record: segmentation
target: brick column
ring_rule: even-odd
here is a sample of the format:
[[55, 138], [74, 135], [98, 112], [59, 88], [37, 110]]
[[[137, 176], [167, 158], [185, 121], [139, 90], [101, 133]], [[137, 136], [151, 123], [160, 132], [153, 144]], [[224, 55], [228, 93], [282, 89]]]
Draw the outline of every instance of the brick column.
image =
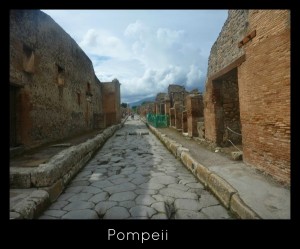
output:
[[175, 109], [174, 108], [170, 108], [170, 125], [171, 127], [175, 127]]
[[182, 114], [182, 131], [183, 133], [187, 133], [188, 132], [187, 119], [187, 111], [183, 111]]
[[200, 135], [198, 133], [197, 126], [197, 122], [199, 122], [201, 117], [203, 117], [203, 100], [202, 95], [190, 95], [186, 97], [187, 108], [187, 117], [188, 135], [191, 137]]
[[165, 100], [165, 115], [169, 115], [170, 117], [170, 100]]
[[179, 130], [183, 129], [182, 128], [182, 107], [180, 103], [176, 103], [174, 104], [175, 114], [175, 128]]

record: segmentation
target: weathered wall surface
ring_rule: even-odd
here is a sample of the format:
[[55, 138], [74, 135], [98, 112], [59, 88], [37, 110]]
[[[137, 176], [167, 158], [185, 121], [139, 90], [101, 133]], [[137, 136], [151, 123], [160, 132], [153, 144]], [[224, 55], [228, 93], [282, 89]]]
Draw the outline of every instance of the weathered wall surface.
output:
[[246, 61], [240, 66], [238, 70], [240, 98], [240, 108], [243, 133], [243, 141], [244, 161], [273, 176], [278, 180], [286, 183], [290, 183], [290, 12], [286, 10], [255, 10], [249, 12], [249, 30], [256, 30], [256, 37], [244, 46], [246, 54]]
[[106, 82], [101, 84], [102, 88], [103, 102], [103, 110], [105, 117], [106, 127], [111, 125], [120, 123], [121, 119], [120, 108], [120, 85], [119, 81], [115, 79], [111, 82]]
[[242, 40], [246, 34], [248, 29], [248, 16], [249, 10], [228, 10], [228, 17], [224, 24], [220, 33], [216, 41], [213, 45], [211, 49], [208, 64], [207, 78], [219, 71], [231, 63], [239, 57], [244, 54], [244, 50], [242, 46], [240, 49], [237, 45], [238, 41]]
[[168, 87], [168, 93], [170, 100], [170, 104], [171, 108], [175, 106], [174, 105], [177, 101], [179, 104], [179, 101], [182, 105], [184, 104], [184, 100], [186, 96], [189, 93], [185, 90], [184, 86], [177, 85], [173, 84], [170, 84]]
[[188, 135], [191, 137], [198, 136], [197, 124], [203, 116], [203, 96], [199, 94], [195, 95], [196, 94], [191, 94], [187, 96], [185, 102], [186, 102], [187, 118]]
[[[224, 75], [237, 70], [238, 91], [240, 110], [240, 119], [244, 157], [245, 162], [270, 175], [279, 181], [290, 184], [290, 14], [288, 10], [230, 10], [226, 21], [216, 42], [212, 47], [209, 59], [206, 88], [204, 99], [205, 139], [217, 142], [219, 129], [222, 128], [218, 122], [218, 117], [224, 114], [225, 109], [231, 115], [238, 116], [237, 108], [224, 107], [223, 103], [224, 97]], [[221, 87], [217, 86], [221, 79]], [[228, 116], [227, 121], [233, 117]], [[254, 35], [249, 38], [249, 33]], [[234, 106], [238, 103], [234, 100]], [[223, 108], [219, 108], [221, 102]], [[238, 130], [238, 121], [236, 125]]]
[[215, 97], [215, 111], [216, 127], [217, 143], [223, 146], [229, 145], [230, 141], [237, 145], [242, 143], [242, 136], [237, 134], [241, 134], [240, 112], [239, 99], [239, 95], [238, 82], [237, 69], [235, 68], [221, 77], [217, 80], [213, 81], [214, 92], [218, 93]]
[[90, 60], [71, 37], [47, 15], [38, 10], [11, 10], [10, 15], [10, 84], [16, 96], [16, 133], [17, 141], [15, 145], [22, 144], [27, 148], [36, 146], [80, 133], [92, 129], [94, 125], [94, 116], [102, 113], [101, 87], [95, 76], [94, 70]]
[[220, 90], [217, 86], [213, 87], [212, 77], [226, 67], [233, 63], [244, 54], [244, 47], [238, 47], [238, 42], [244, 38], [247, 33], [249, 24], [248, 19], [249, 10], [228, 10], [228, 16], [216, 41], [212, 47], [209, 58], [208, 63], [207, 81], [204, 96], [204, 106], [205, 128], [205, 138], [211, 141], [216, 142], [220, 140], [220, 135], [217, 127], [219, 122], [217, 116], [222, 114], [222, 110], [218, 107], [221, 96]]

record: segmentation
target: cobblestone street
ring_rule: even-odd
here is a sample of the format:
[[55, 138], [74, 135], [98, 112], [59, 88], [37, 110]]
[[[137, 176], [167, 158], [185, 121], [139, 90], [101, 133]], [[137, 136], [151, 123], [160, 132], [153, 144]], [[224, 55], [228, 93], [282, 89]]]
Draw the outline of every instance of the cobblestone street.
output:
[[232, 217], [212, 194], [205, 190], [203, 185], [175, 158], [147, 128], [140, 120], [134, 120], [128, 119], [123, 128], [116, 132], [96, 154], [79, 173], [55, 202], [41, 215], [39, 219], [227, 219]]

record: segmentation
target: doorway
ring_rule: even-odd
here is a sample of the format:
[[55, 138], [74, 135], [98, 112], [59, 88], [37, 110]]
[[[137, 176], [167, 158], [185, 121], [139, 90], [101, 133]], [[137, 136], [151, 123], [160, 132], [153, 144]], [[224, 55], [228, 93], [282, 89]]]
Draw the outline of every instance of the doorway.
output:
[[215, 106], [216, 127], [217, 131], [216, 130], [217, 137], [216, 141], [219, 146], [225, 147], [233, 145], [237, 146], [242, 144], [242, 137], [240, 115], [239, 92], [238, 83], [237, 68], [232, 69], [232, 70], [213, 81], [213, 91]]

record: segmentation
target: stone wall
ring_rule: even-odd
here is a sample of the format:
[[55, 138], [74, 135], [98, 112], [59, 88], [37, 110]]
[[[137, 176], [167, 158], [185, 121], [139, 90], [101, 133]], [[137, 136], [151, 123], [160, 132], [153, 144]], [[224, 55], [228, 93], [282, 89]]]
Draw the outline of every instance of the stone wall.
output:
[[[205, 94], [204, 99], [205, 138], [213, 142], [224, 141], [221, 134], [227, 124], [235, 131], [241, 130], [244, 162], [270, 175], [279, 181], [289, 185], [290, 181], [290, 12], [286, 10], [229, 10], [227, 19], [217, 40], [211, 50], [209, 61]], [[236, 72], [238, 76], [226, 77]], [[238, 119], [240, 111], [240, 125]], [[238, 104], [237, 95], [239, 99]]]
[[244, 54], [244, 50], [242, 46], [240, 49], [237, 45], [238, 41], [242, 40], [246, 34], [248, 29], [248, 16], [249, 10], [228, 10], [228, 17], [224, 24], [220, 33], [216, 41], [213, 45], [211, 49], [209, 58], [208, 62], [208, 66], [207, 77], [211, 76], [215, 73], [219, 71], [234, 61], [239, 57]]
[[10, 91], [15, 100], [15, 107], [11, 106], [11, 120], [15, 120], [11, 125], [11, 136], [15, 136], [15, 141], [11, 146], [22, 144], [27, 148], [35, 147], [48, 142], [71, 136], [90, 130], [94, 127], [94, 116], [102, 113], [101, 87], [95, 75], [91, 61], [70, 36], [46, 14], [38, 10], [10, 10]]
[[254, 10], [249, 12], [249, 30], [256, 30], [256, 37], [244, 45], [244, 49], [246, 53], [247, 59], [238, 69], [240, 100], [240, 108], [243, 136], [243, 157], [245, 162], [271, 175], [278, 180], [290, 184], [290, 12], [286, 10]]
[[184, 100], [186, 96], [189, 93], [185, 90], [184, 86], [177, 85], [173, 84], [170, 84], [168, 87], [168, 93], [170, 100], [170, 106], [173, 107], [176, 102], [179, 103], [181, 103], [181, 105], [184, 105]]
[[175, 124], [175, 128], [179, 130], [182, 130], [182, 116], [183, 108], [180, 102], [175, 102], [174, 107]]
[[103, 106], [103, 110], [105, 117], [105, 121], [106, 127], [110, 126], [111, 125], [120, 123], [121, 119], [120, 106], [120, 85], [119, 81], [115, 79], [111, 82], [104, 82], [101, 84], [102, 90], [103, 100], [102, 104]]

